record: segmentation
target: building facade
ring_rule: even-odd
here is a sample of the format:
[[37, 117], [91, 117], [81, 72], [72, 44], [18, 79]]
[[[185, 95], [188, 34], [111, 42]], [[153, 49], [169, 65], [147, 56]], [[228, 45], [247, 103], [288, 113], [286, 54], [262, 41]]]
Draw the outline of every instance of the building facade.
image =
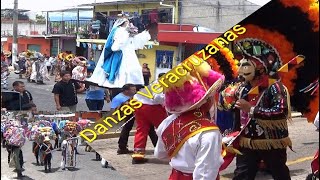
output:
[[261, 7], [246, 0], [204, 0], [200, 1], [194, 0], [182, 0], [180, 4], [181, 10], [179, 15], [182, 24], [190, 24], [197, 25], [211, 29], [215, 31], [215, 32], [219, 32], [223, 33], [229, 29], [234, 25], [235, 25], [260, 8]]
[[[20, 53], [28, 50], [41, 52], [43, 54], [50, 55], [50, 40], [45, 38], [43, 34], [45, 34], [46, 30], [46, 24], [44, 23], [38, 23], [33, 21], [27, 20], [19, 20], [18, 23], [18, 53]], [[13, 37], [12, 39], [13, 31], [13, 21], [11, 20], [2, 19], [1, 24], [1, 37], [6, 37], [6, 41], [2, 42], [2, 46], [3, 50], [7, 51], [11, 51], [12, 49], [12, 45]]]

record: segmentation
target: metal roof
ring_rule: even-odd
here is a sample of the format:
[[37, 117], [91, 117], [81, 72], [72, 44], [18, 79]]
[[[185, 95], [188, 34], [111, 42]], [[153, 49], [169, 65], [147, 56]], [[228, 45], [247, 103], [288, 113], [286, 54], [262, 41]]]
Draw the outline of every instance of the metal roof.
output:
[[132, 4], [149, 3], [158, 3], [161, 1], [159, 0], [112, 0], [108, 1], [100, 2], [96, 3], [82, 4], [78, 5], [79, 7], [84, 6], [90, 6], [107, 5], [113, 5], [128, 4]]
[[68, 12], [79, 10], [93, 10], [93, 7], [91, 6], [89, 7], [74, 7], [63, 9], [57, 10], [43, 11], [41, 12], [67, 12], [70, 11]]
[[[22, 9], [18, 9], [18, 12], [28, 12], [31, 10]], [[14, 9], [6, 8], [5, 9], [1, 9], [1, 11], [14, 11]]]

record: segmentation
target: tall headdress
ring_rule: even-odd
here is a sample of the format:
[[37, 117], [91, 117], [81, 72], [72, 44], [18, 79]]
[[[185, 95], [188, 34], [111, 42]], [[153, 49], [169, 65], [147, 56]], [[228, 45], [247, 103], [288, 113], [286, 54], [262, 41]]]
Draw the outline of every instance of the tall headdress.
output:
[[204, 104], [208, 98], [213, 97], [220, 88], [224, 81], [224, 76], [221, 74], [211, 69], [210, 65], [204, 61], [198, 66], [193, 65], [190, 61], [198, 61], [194, 55], [187, 59], [189, 68], [191, 66], [193, 71], [187, 72], [186, 76], [182, 78], [177, 82], [170, 86], [164, 90], [165, 94], [165, 106], [166, 110], [170, 113], [181, 113], [189, 111], [198, 108]]

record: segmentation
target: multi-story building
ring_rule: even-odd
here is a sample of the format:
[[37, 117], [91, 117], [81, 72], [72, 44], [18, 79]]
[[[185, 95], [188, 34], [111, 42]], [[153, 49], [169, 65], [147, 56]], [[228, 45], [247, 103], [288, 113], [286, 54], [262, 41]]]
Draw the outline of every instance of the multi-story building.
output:
[[86, 37], [89, 33], [89, 27], [92, 17], [92, 8], [68, 8], [70, 9], [65, 9], [53, 11], [47, 11], [46, 14], [46, 23], [47, 25], [45, 34], [46, 38], [51, 40], [51, 49], [52, 55], [56, 55], [62, 52], [67, 52], [75, 54], [83, 54], [82, 50], [76, 47], [76, 40], [78, 36]]
[[[46, 22], [38, 22], [29, 19], [29, 17], [25, 14], [29, 10], [19, 10], [18, 23], [18, 53], [28, 50], [32, 50], [40, 52], [44, 54], [50, 54], [50, 40], [46, 39], [43, 35], [45, 34], [46, 30]], [[13, 35], [13, 18], [12, 9], [1, 9], [1, 37], [4, 37], [5, 41], [2, 42], [2, 48], [7, 51], [11, 51], [12, 47]]]

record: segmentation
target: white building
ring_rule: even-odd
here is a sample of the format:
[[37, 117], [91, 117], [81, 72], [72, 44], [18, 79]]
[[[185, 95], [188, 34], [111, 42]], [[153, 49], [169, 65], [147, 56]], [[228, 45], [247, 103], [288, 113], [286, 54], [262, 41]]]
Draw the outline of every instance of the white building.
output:
[[[22, 20], [18, 22], [18, 35], [21, 36], [40, 35], [45, 34], [46, 32], [46, 24], [44, 23], [38, 23], [26, 20]], [[12, 36], [13, 32], [13, 21], [11, 20], [1, 20], [1, 36], [7, 37], [8, 36]]]

